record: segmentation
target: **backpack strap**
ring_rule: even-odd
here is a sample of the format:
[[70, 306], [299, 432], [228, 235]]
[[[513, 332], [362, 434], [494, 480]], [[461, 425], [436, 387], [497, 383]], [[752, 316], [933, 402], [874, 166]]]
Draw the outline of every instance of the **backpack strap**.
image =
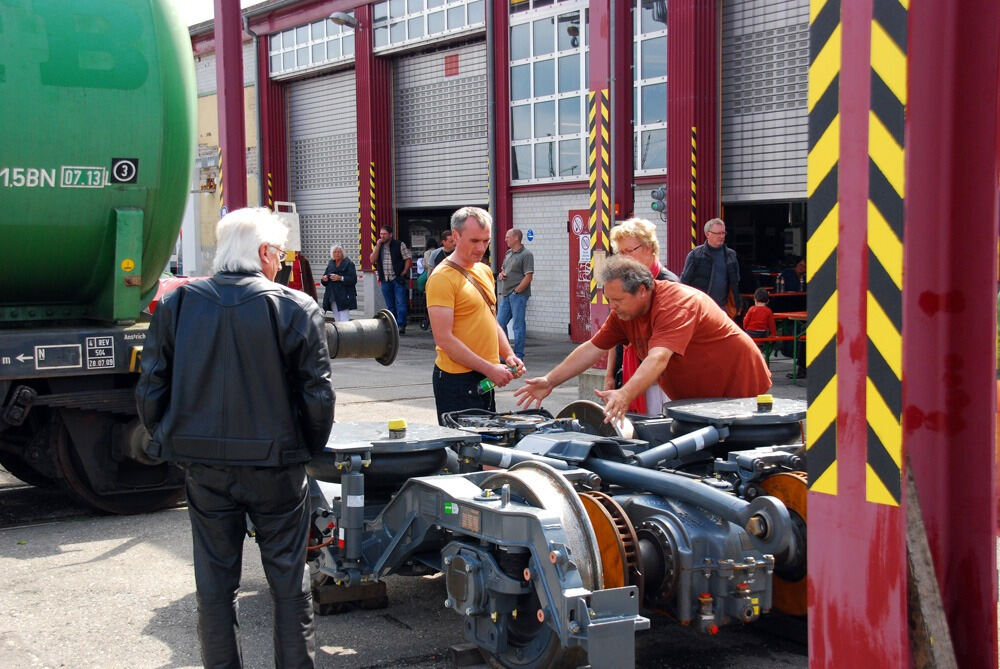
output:
[[490, 296], [480, 283], [473, 278], [470, 272], [453, 261], [448, 257], [444, 263], [462, 274], [467, 280], [471, 284], [475, 287], [483, 298], [494, 317], [496, 317], [497, 313], [496, 296]]

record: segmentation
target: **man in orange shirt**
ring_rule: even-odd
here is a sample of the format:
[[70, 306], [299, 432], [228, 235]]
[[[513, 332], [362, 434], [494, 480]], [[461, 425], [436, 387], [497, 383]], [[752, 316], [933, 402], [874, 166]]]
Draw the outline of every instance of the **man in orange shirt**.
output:
[[[515, 355], [505, 333], [496, 321], [496, 295], [494, 279], [490, 268], [480, 261], [490, 242], [492, 219], [487, 211], [474, 207], [465, 207], [455, 212], [450, 220], [455, 249], [449, 257], [436, 265], [426, 284], [426, 303], [436, 345], [437, 354], [432, 379], [436, 408], [440, 424], [444, 413], [470, 408], [496, 410], [493, 387], [482, 393], [479, 384], [487, 378], [495, 387], [502, 387], [524, 372], [524, 365]], [[501, 356], [507, 365], [500, 362]]]
[[750, 337], [737, 326], [705, 293], [684, 284], [654, 280], [648, 268], [630, 258], [615, 256], [605, 261], [600, 273], [612, 312], [596, 335], [576, 348], [569, 356], [545, 376], [530, 379], [514, 393], [520, 406], [538, 405], [555, 387], [594, 365], [605, 352], [619, 343], [628, 342], [635, 347], [641, 362], [632, 378], [619, 389], [594, 391], [605, 403], [605, 421], [618, 421], [623, 417], [630, 402], [655, 381], [671, 399], [754, 396], [767, 391], [771, 384], [770, 373], [762, 356]]

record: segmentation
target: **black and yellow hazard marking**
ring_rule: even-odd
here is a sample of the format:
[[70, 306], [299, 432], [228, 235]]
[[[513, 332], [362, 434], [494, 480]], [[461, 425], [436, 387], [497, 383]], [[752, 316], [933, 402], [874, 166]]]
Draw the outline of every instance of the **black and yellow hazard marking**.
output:
[[267, 207], [273, 210], [274, 208], [273, 185], [273, 180], [272, 173], [268, 171], [267, 176]]
[[697, 228], [697, 130], [696, 126], [692, 126], [691, 131], [691, 249], [697, 246], [698, 233]]
[[224, 207], [223, 178], [223, 159], [221, 147], [218, 147], [217, 160], [217, 185], [216, 185], [220, 209]]
[[[608, 88], [588, 93], [588, 117], [589, 139], [588, 161], [590, 205], [589, 214], [590, 246], [591, 257], [590, 262], [591, 276], [590, 289], [591, 303], [598, 304], [599, 296], [597, 278], [595, 274], [595, 252], [599, 249], [608, 250], [611, 211], [610, 206], [610, 109]], [[607, 305], [607, 300], [600, 291], [600, 302]]]
[[905, 107], [907, 98], [907, 3], [896, 0], [874, 0], [871, 27], [871, 98], [868, 123], [869, 193], [867, 209], [868, 285], [866, 312], [867, 358], [866, 400], [867, 441], [866, 498], [869, 502], [898, 506], [901, 498], [902, 436], [901, 432], [902, 318], [905, 147], [904, 142]]
[[[370, 222], [371, 248], [374, 250], [378, 237], [378, 230], [376, 216], [376, 182], [375, 161], [370, 162], [369, 186]], [[374, 263], [372, 265], [372, 271], [376, 271], [376, 267]]]
[[809, 198], [807, 212], [807, 309], [810, 316], [806, 331], [808, 344], [805, 359], [808, 368], [807, 453], [809, 486], [811, 491], [837, 495], [837, 409], [836, 334], [838, 325], [837, 264], [837, 248], [839, 241], [838, 171], [840, 150], [839, 77], [841, 65], [842, 37], [840, 18], [840, 0], [812, 0], [810, 4], [810, 55], [808, 101], [809, 146], [807, 162], [807, 192]]

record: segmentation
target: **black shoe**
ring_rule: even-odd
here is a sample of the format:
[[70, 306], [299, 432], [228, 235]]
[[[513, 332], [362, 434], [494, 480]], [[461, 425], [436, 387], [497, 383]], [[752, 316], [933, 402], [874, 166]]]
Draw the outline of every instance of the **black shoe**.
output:
[[425, 331], [429, 329], [429, 322], [425, 320], [420, 323], [420, 329]]
[[398, 332], [401, 337], [402, 336], [406, 335], [406, 331], [405, 327], [402, 327], [398, 329]]

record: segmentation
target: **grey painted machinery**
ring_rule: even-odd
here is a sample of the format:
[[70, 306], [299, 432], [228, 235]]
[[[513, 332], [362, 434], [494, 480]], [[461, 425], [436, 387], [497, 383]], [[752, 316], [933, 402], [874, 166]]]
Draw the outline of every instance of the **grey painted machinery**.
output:
[[[502, 415], [467, 412], [450, 415], [451, 428], [425, 425], [391, 432], [382, 424], [337, 424], [324, 454], [313, 461], [314, 526], [310, 552], [316, 599], [321, 610], [350, 601], [385, 602], [384, 576], [443, 572], [447, 593], [444, 605], [465, 618], [464, 635], [497, 665], [508, 667], [590, 666], [619, 667], [634, 665], [634, 633], [650, 626], [643, 607], [669, 610], [679, 621], [712, 635], [729, 622], [752, 622], [776, 605], [795, 614], [805, 605], [805, 467], [801, 425], [805, 403], [780, 399], [767, 406], [748, 400], [682, 401], [666, 405], [663, 418], [638, 418], [611, 429], [594, 419], [596, 405], [575, 402], [554, 418], [543, 412]], [[490, 466], [484, 471], [458, 472], [461, 466]]]

